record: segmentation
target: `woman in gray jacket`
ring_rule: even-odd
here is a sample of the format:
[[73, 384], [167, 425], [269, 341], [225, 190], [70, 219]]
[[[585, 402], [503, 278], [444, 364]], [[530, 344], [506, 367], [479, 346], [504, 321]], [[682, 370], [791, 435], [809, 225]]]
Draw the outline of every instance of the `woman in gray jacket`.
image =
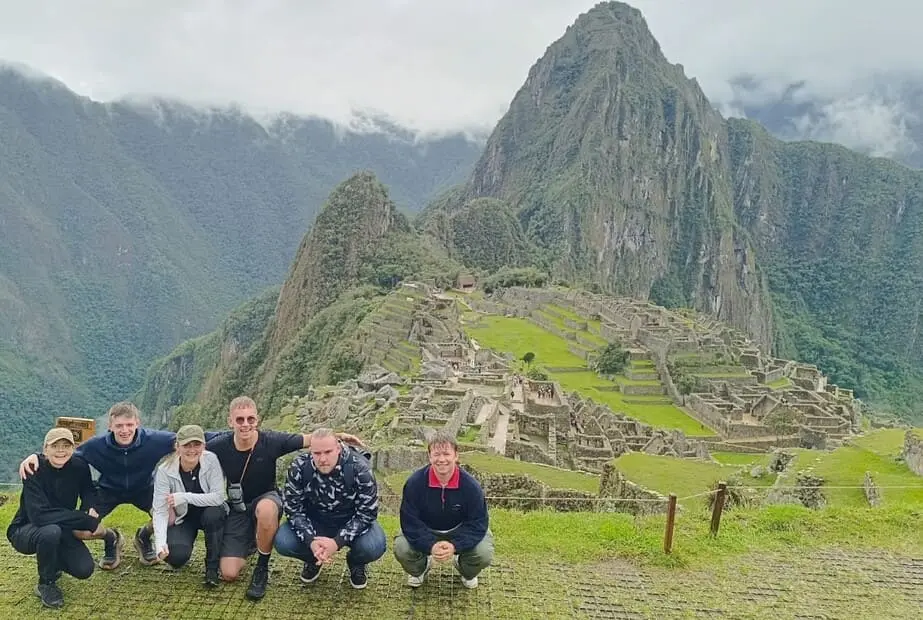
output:
[[205, 450], [204, 430], [198, 425], [187, 425], [180, 428], [176, 435], [176, 451], [159, 465], [155, 474], [153, 504], [154, 547], [159, 559], [178, 569], [189, 561], [199, 529], [205, 532], [205, 587], [217, 587], [219, 583], [219, 553], [227, 511], [225, 478], [217, 457], [214, 453]]

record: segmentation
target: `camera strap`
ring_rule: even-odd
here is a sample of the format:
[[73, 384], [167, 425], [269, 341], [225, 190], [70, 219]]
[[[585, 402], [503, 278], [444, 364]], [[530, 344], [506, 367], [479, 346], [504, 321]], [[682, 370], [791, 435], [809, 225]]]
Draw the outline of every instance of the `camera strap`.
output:
[[255, 443], [249, 452], [242, 471], [238, 484], [242, 486], [242, 482], [248, 465], [252, 456], [253, 452], [255, 448]]

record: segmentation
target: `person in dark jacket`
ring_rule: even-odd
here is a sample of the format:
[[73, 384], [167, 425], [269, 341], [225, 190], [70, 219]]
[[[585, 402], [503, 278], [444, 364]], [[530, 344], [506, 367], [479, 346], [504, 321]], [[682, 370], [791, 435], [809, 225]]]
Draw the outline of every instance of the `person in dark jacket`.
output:
[[311, 433], [310, 452], [296, 457], [289, 469], [283, 495], [283, 506], [287, 520], [279, 529], [274, 541], [276, 550], [282, 555], [300, 559], [305, 563], [300, 578], [305, 583], [313, 583], [318, 578], [322, 565], [331, 563], [340, 549], [347, 545], [350, 549], [346, 556], [352, 588], [360, 589], [367, 586], [366, 565], [381, 558], [386, 550], [386, 536], [377, 521], [379, 508], [378, 487], [369, 463], [363, 455], [341, 443], [330, 429], [320, 428]]
[[[63, 428], [53, 428], [45, 435], [43, 451], [36, 472], [24, 481], [19, 507], [7, 529], [7, 538], [17, 552], [29, 555], [36, 554], [39, 579], [35, 591], [44, 606], [54, 608], [63, 607], [64, 597], [57, 583], [60, 573], [65, 572], [79, 579], [88, 579], [94, 571], [94, 562], [83, 540], [91, 537], [113, 540], [116, 532], [101, 526], [98, 513], [98, 501], [88, 465], [84, 459], [74, 455], [75, 442], [71, 430]], [[78, 498], [81, 505], [77, 510]]]
[[[101, 520], [120, 505], [130, 504], [150, 515], [153, 503], [153, 476], [157, 464], [174, 450], [176, 435], [172, 432], [141, 427], [140, 412], [134, 404], [126, 401], [113, 404], [108, 413], [108, 433], [89, 439], [76, 448], [75, 453], [101, 474], [97, 483], [99, 502], [96, 508]], [[149, 565], [158, 562], [153, 543], [153, 523], [150, 521], [135, 532], [134, 544], [142, 564]], [[109, 571], [120, 565], [123, 540], [121, 533], [114, 529], [117, 538], [105, 542], [103, 555], [99, 563], [100, 568]], [[33, 453], [20, 464], [20, 475], [25, 481], [38, 465], [38, 457]], [[223, 432], [206, 432], [206, 439], [220, 436]]]
[[438, 430], [427, 442], [430, 464], [412, 473], [404, 485], [400, 510], [401, 533], [395, 538], [393, 550], [396, 558], [408, 576], [408, 586], [421, 587], [433, 561], [441, 562], [452, 559], [465, 588], [477, 588], [478, 574], [492, 562], [494, 549], [485, 497], [480, 485], [473, 477], [458, 466], [458, 447], [453, 435]]

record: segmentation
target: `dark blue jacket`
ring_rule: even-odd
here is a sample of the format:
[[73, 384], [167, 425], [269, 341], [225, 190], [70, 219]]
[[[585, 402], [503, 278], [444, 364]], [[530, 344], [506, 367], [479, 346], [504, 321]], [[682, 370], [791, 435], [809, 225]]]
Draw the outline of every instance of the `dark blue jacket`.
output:
[[401, 531], [411, 547], [422, 553], [429, 553], [432, 547], [440, 538], [432, 531], [446, 532], [452, 530], [445, 538], [451, 542], [457, 551], [467, 551], [473, 549], [484, 537], [488, 529], [489, 521], [486, 502], [481, 485], [469, 474], [459, 468], [444, 489], [431, 471], [431, 466], [425, 466], [411, 474], [404, 485], [400, 514]]
[[[156, 466], [163, 457], [173, 452], [176, 434], [173, 432], [139, 427], [131, 444], [124, 447], [117, 444], [111, 431], [91, 438], [78, 446], [75, 452], [101, 474], [97, 486], [116, 495], [133, 495], [146, 489], [153, 484], [153, 477]], [[219, 434], [214, 432], [205, 432], [206, 440]]]

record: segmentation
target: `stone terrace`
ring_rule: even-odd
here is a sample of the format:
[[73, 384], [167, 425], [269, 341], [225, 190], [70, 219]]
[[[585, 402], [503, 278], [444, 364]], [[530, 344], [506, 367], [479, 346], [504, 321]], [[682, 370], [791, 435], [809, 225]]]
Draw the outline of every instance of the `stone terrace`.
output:
[[[587, 327], [567, 316], [566, 330], [547, 320], [548, 305], [557, 306], [582, 317], [600, 322], [599, 335], [607, 342], [620, 342], [632, 351], [632, 358], [649, 357], [670, 398], [694, 417], [713, 428], [730, 442], [779, 436], [779, 427], [789, 427], [795, 442], [808, 447], [822, 447], [830, 441], [832, 445], [857, 430], [858, 405], [851, 390], [832, 385], [816, 367], [766, 355], [739, 331], [717, 320], [693, 311], [673, 311], [636, 299], [606, 297], [579, 291], [552, 288], [536, 289], [513, 287], [502, 291], [482, 303], [493, 311], [529, 318], [543, 327], [572, 341], [571, 351], [590, 361], [593, 354], [579, 335]], [[702, 359], [701, 364], [682, 367], [695, 381], [696, 387], [683, 394], [669, 368], [692, 358]]]

